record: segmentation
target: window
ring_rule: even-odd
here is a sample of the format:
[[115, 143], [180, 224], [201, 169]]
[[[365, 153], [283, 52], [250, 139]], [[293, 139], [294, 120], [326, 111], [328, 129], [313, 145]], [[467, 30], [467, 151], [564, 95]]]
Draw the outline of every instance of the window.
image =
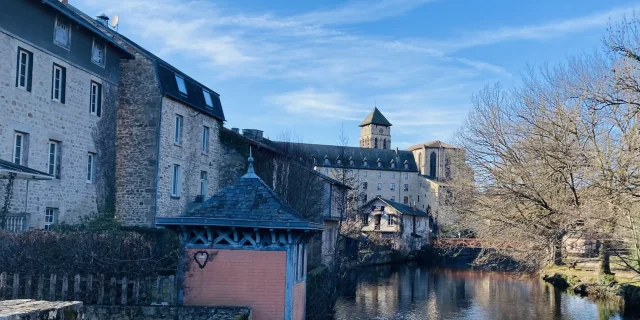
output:
[[369, 223], [369, 218], [368, 220], [369, 216], [367, 215], [362, 215], [362, 224], [364, 225], [368, 225]]
[[65, 104], [66, 73], [66, 68], [60, 66], [56, 64], [53, 64], [52, 79], [52, 94], [51, 99]]
[[389, 226], [393, 226], [394, 224], [394, 220], [392, 215], [387, 215], [387, 223]]
[[91, 81], [91, 86], [90, 91], [91, 89], [90, 100], [90, 114], [93, 114], [99, 117], [101, 116], [102, 91], [102, 87], [101, 84], [97, 83], [98, 82]]
[[104, 67], [105, 63], [105, 45], [101, 41], [97, 41], [94, 39], [92, 48], [91, 61], [95, 64]]
[[395, 183], [390, 183], [390, 190], [395, 190]]
[[365, 170], [363, 173], [365, 178], [367, 177], [368, 173], [369, 172]]
[[383, 139], [383, 149], [386, 149], [387, 147], [386, 139]]
[[16, 132], [14, 137], [13, 160], [14, 163], [20, 165], [26, 165], [25, 160], [24, 162], [25, 146], [25, 140], [26, 134], [22, 133]]
[[382, 176], [382, 172], [379, 171], [378, 174], [378, 178], [381, 178]]
[[172, 183], [172, 187], [171, 196], [175, 197], [179, 197], [180, 195], [180, 165], [174, 164], [173, 168]]
[[57, 178], [60, 178], [59, 171], [59, 143], [55, 141], [49, 141], [48, 146], [48, 158], [47, 173]]
[[417, 197], [417, 201], [420, 202], [420, 196], [418, 193]]
[[363, 162], [363, 166], [366, 167], [368, 166], [368, 160], [365, 159]]
[[406, 180], [408, 180], [408, 173], [405, 173], [404, 178]]
[[47, 230], [51, 230], [55, 222], [58, 210], [57, 208], [53, 208], [47, 207], [45, 210], [45, 216], [44, 229]]
[[70, 25], [63, 22], [56, 17], [55, 27], [54, 32], [54, 43], [66, 49], [70, 49], [70, 34], [71, 30]]
[[203, 90], [203, 95], [205, 100], [206, 106], [211, 107], [212, 109], [213, 105], [212, 100], [211, 93], [205, 90]]
[[403, 202], [404, 204], [408, 204], [409, 203], [409, 199], [408, 196], [404, 196]]
[[33, 58], [33, 54], [30, 52], [21, 48], [18, 49], [17, 66], [16, 87], [24, 89], [30, 92], [31, 90]]
[[404, 184], [404, 186], [403, 190], [405, 191], [409, 191], [409, 185], [408, 184]]
[[381, 190], [382, 188], [382, 183], [377, 183], [377, 190]]
[[324, 165], [330, 165], [329, 159], [327, 158], [325, 158], [324, 161]]
[[378, 168], [382, 168], [382, 164], [381, 161], [378, 160], [377, 164]]
[[374, 148], [378, 148], [378, 140], [376, 137], [374, 140]]
[[395, 169], [395, 162], [392, 162], [391, 164], [391, 168], [394, 169]]
[[354, 165], [354, 162], [351, 158], [349, 161], [349, 165], [352, 166]]
[[209, 127], [205, 126], [203, 126], [202, 145], [202, 152], [206, 154], [207, 153], [209, 152]]
[[187, 91], [185, 82], [183, 77], [179, 75], [175, 74], [175, 78], [179, 92], [183, 94], [187, 95]]
[[[394, 171], [392, 174], [392, 178], [396, 178], [396, 174]], [[393, 164], [392, 165], [393, 167]]]
[[89, 183], [93, 183], [94, 179], [95, 165], [95, 154], [93, 153], [88, 153], [87, 160], [87, 177], [86, 182]]
[[200, 196], [201, 194], [204, 198], [206, 196], [207, 192], [207, 173], [206, 171], [202, 171], [200, 177]]
[[432, 152], [430, 155], [430, 161], [429, 168], [430, 166], [429, 176], [432, 177], [436, 177], [436, 167], [437, 157], [435, 152]]
[[349, 173], [349, 177], [353, 177], [354, 175], [354, 171], [353, 170], [349, 170], [348, 175]]
[[363, 182], [362, 184], [362, 188], [363, 190], [367, 190], [368, 186], [368, 183], [367, 182]]
[[391, 201], [395, 201], [395, 196], [391, 196], [391, 200], [390, 198]]
[[175, 118], [174, 125], [175, 123], [174, 130], [174, 143], [180, 145], [182, 140], [183, 122], [183, 117], [180, 115], [176, 115]]
[[404, 169], [407, 170], [409, 169], [409, 164], [407, 163], [404, 164]]

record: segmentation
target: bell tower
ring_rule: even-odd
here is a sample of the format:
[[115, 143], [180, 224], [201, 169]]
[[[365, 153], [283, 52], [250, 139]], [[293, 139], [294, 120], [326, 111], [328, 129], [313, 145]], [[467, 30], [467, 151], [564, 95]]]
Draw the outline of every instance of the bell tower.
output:
[[391, 149], [391, 140], [390, 129], [392, 125], [375, 106], [374, 108], [360, 124], [360, 147], [364, 148], [387, 149]]

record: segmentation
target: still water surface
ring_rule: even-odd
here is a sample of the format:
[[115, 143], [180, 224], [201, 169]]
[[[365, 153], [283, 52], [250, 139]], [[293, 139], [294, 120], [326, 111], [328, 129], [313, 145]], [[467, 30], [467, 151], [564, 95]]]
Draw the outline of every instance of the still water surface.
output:
[[359, 269], [351, 275], [350, 284], [344, 294], [337, 302], [335, 318], [340, 320], [377, 319], [514, 319], [522, 320], [537, 319], [595, 319], [604, 320], [640, 319], [640, 311], [621, 311], [615, 302], [600, 301], [595, 302], [586, 298], [568, 294], [556, 289], [537, 278], [522, 278], [509, 273], [448, 269], [437, 269], [404, 265], [392, 265]]

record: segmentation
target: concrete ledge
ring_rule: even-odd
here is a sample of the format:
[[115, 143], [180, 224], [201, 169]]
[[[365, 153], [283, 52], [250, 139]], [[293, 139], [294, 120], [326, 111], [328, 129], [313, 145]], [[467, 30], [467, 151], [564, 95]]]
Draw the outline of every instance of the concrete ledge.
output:
[[30, 320], [38, 320], [42, 319], [53, 320], [67, 320], [84, 319], [82, 302], [58, 302], [40, 301], [25, 299], [20, 300], [12, 300], [0, 301], [0, 320], [17, 320], [21, 319]]

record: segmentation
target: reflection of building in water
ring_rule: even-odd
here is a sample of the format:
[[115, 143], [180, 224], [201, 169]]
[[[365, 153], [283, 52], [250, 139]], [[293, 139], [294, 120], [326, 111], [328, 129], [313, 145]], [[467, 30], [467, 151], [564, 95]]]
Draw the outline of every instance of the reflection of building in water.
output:
[[386, 279], [381, 281], [377, 284], [362, 284], [358, 286], [358, 297], [362, 302], [372, 306], [376, 306], [378, 314], [383, 317], [393, 317], [398, 304], [398, 293], [397, 288], [399, 287], [400, 277], [398, 273], [394, 272]]

